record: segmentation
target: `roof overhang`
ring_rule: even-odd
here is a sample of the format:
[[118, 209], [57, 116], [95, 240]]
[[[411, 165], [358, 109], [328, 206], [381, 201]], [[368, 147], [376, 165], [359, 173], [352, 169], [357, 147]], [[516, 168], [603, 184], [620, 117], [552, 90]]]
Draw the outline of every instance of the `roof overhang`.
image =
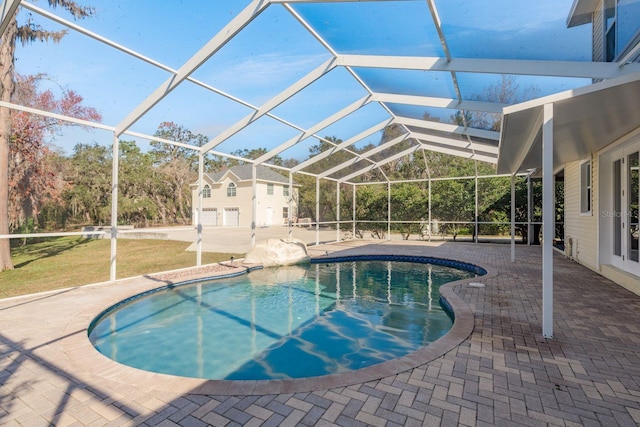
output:
[[599, 0], [575, 0], [571, 8], [569, 15], [567, 19], [567, 26], [569, 28], [585, 24], [592, 22], [593, 14], [597, 7], [600, 2]]
[[504, 108], [501, 138], [499, 143], [498, 166], [498, 173], [517, 173], [542, 167], [542, 121], [544, 104], [553, 104], [554, 171], [560, 169], [565, 163], [585, 158], [632, 132], [640, 127], [640, 72], [622, 77], [605, 81], [578, 89], [564, 92]]

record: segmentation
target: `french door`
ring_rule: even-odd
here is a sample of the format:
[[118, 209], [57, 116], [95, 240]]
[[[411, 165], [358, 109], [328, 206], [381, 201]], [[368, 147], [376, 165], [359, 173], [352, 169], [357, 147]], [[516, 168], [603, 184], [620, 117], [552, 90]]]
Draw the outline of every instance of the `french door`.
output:
[[613, 176], [613, 247], [614, 263], [623, 269], [636, 275], [640, 275], [640, 257], [639, 248], [640, 226], [639, 210], [640, 194], [640, 151], [636, 144], [633, 149], [622, 150], [614, 157], [612, 166]]

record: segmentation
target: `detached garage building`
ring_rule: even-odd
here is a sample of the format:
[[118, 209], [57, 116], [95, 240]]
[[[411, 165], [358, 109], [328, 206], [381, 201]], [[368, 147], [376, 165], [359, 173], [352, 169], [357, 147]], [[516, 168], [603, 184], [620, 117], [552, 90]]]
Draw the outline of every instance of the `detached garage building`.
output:
[[[202, 225], [207, 226], [251, 226], [252, 214], [252, 164], [238, 166], [213, 174], [204, 174], [202, 216]], [[296, 221], [297, 211], [297, 189], [295, 185], [290, 191], [288, 178], [264, 166], [257, 166], [256, 171], [256, 189], [257, 199], [256, 226], [286, 225], [289, 215], [289, 209], [292, 209], [292, 220]], [[191, 185], [192, 190], [193, 224], [198, 225], [198, 182]]]

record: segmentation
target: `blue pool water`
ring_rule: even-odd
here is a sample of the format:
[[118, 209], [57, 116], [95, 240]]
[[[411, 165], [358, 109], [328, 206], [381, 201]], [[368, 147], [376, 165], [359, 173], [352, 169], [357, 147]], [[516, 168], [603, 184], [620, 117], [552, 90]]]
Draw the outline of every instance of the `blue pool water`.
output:
[[438, 265], [393, 261], [348, 261], [257, 270], [241, 276], [171, 287], [135, 298], [118, 305], [101, 316], [90, 327], [89, 338], [98, 351], [120, 363], [149, 371], [189, 377], [216, 379], [281, 379], [317, 376], [358, 369], [403, 356], [438, 339], [452, 327], [452, 320], [440, 304], [439, 285], [452, 281], [475, 276], [474, 272]]

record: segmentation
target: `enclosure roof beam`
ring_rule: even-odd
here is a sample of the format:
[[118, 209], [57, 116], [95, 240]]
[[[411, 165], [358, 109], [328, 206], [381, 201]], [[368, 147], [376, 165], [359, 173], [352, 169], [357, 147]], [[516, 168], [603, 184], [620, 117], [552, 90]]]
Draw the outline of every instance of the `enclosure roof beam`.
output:
[[[168, 66], [120, 44], [86, 29], [53, 13], [26, 2], [22, 1], [21, 5], [22, 7], [78, 32], [108, 46], [158, 68], [171, 74], [176, 74], [176, 70]], [[246, 107], [257, 111], [258, 108], [243, 100], [201, 81], [189, 76], [186, 80]], [[266, 114], [271, 117], [287, 125], [291, 125], [284, 120], [270, 114]]]
[[471, 151], [466, 151], [432, 143], [425, 141], [420, 141], [422, 148], [426, 150], [431, 151], [447, 154], [474, 160], [478, 160], [493, 164], [497, 164], [497, 157], [486, 155], [479, 153], [475, 153]]
[[445, 137], [418, 132], [411, 132], [411, 136], [421, 141], [432, 142], [449, 146], [471, 150], [478, 150], [486, 153], [493, 154], [497, 156], [499, 151], [498, 146], [495, 146], [487, 144], [483, 144], [472, 140], [471, 142], [459, 139]]
[[[364, 0], [269, 0], [271, 4], [272, 3], [342, 3], [359, 2]], [[400, 2], [401, 1], [408, 1], [406, 0], [365, 0], [367, 2], [374, 2], [378, 1], [383, 2], [396, 1]]]
[[353, 67], [399, 69], [429, 71], [461, 72], [478, 73], [528, 75], [582, 78], [598, 78], [609, 79], [640, 71], [640, 63], [625, 64], [623, 67], [616, 63], [573, 61], [529, 60], [483, 59], [453, 58], [449, 61], [445, 58], [437, 57], [361, 55], [339, 55], [338, 60], [338, 65]]
[[0, 101], [0, 107], [5, 107], [11, 110], [15, 110], [50, 118], [61, 121], [67, 122], [75, 125], [84, 126], [92, 128], [104, 130], [112, 132], [116, 129], [113, 126], [68, 116], [43, 110], [2, 101]]
[[204, 46], [176, 71], [177, 72], [166, 81], [153, 92], [141, 103], [123, 120], [116, 127], [116, 135], [120, 135], [137, 121], [193, 73], [199, 67], [211, 57], [262, 12], [270, 3], [266, 0], [254, 0], [213, 37]]
[[256, 111], [248, 115], [233, 125], [211, 140], [202, 147], [202, 153], [206, 152], [220, 144], [250, 124], [256, 121], [303, 89], [311, 84], [335, 68], [335, 58], [331, 58], [293, 84], [265, 103]]
[[405, 150], [401, 152], [387, 158], [382, 161], [366, 167], [349, 175], [338, 180], [340, 183], [349, 181], [355, 177], [388, 163], [403, 157], [409, 155], [419, 149], [421, 145], [416, 145]]
[[[295, 19], [323, 46], [329, 51], [335, 59], [339, 54], [303, 17], [289, 4], [285, 4], [284, 6]], [[358, 74], [350, 67], [344, 67], [347, 71], [367, 92], [372, 98], [375, 94], [374, 92]], [[391, 118], [396, 118], [394, 113], [384, 102], [379, 102], [379, 105], [388, 113]], [[358, 153], [352, 153], [350, 149], [344, 148], [344, 150], [354, 155], [358, 155]]]
[[4, 0], [0, 6], [0, 36], [2, 36], [15, 14], [20, 4], [20, 0]]
[[429, 129], [444, 132], [465, 135], [499, 141], [500, 133], [498, 132], [475, 128], [466, 128], [461, 126], [426, 120], [403, 117], [397, 117], [395, 121], [396, 123], [408, 126], [417, 127], [423, 129]]
[[357, 142], [382, 130], [391, 123], [391, 119], [387, 119], [337, 145], [320, 153], [319, 154], [304, 161], [291, 169], [292, 172], [297, 172], [329, 156], [334, 153], [350, 146]]
[[629, 51], [618, 61], [619, 66], [621, 67], [626, 65], [632, 61], [640, 55], [640, 43], [638, 43]]
[[391, 103], [427, 107], [474, 111], [501, 114], [503, 109], [507, 104], [489, 102], [460, 100], [449, 98], [442, 98], [422, 96], [384, 93], [374, 93], [373, 97], [375, 101], [386, 103]]
[[255, 160], [256, 164], [262, 163], [277, 155], [301, 141], [313, 135], [317, 132], [336, 122], [357, 110], [371, 101], [371, 97], [367, 95], [323, 120], [312, 127], [259, 157]]
[[[358, 161], [368, 159], [376, 153], [392, 147], [393, 146], [403, 141], [409, 137], [409, 134], [403, 134], [391, 140], [372, 149], [361, 155], [359, 155], [340, 164], [334, 167], [327, 170], [319, 175], [320, 178], [324, 178], [345, 168], [358, 162]], [[375, 163], [372, 159], [371, 162]]]

